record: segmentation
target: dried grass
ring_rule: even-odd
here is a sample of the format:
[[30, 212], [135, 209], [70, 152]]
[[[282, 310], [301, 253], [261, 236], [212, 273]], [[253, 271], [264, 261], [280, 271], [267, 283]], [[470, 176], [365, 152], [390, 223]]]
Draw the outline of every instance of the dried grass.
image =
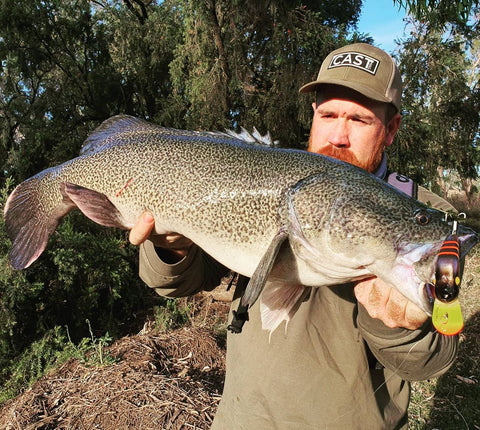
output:
[[119, 360], [116, 364], [102, 367], [88, 368], [77, 360], [70, 360], [59, 369], [35, 383], [33, 387], [0, 408], [0, 428], [8, 430], [65, 429], [156, 429], [205, 429], [210, 427], [221, 395], [224, 376], [224, 361], [225, 351], [220, 347], [210, 330], [199, 328], [185, 328], [166, 334], [160, 334], [145, 332], [138, 335], [124, 338], [114, 344], [108, 352]]

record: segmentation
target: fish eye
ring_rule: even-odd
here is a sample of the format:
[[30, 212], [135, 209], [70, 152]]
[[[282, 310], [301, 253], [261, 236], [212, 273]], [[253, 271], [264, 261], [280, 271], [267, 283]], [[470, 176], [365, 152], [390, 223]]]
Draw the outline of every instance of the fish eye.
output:
[[423, 226], [427, 225], [430, 221], [430, 218], [428, 214], [421, 210], [415, 213], [415, 220], [418, 225]]

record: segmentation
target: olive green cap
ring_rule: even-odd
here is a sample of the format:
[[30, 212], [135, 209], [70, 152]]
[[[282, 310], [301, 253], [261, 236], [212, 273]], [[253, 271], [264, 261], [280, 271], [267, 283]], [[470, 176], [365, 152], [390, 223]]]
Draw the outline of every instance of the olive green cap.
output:
[[320, 87], [325, 84], [340, 85], [354, 90], [371, 99], [392, 104], [399, 111], [401, 106], [402, 82], [398, 68], [390, 55], [381, 49], [365, 43], [357, 43], [355, 44], [347, 45], [330, 53], [325, 59], [322, 64], [316, 80], [304, 85], [300, 89], [301, 93], [319, 91]]

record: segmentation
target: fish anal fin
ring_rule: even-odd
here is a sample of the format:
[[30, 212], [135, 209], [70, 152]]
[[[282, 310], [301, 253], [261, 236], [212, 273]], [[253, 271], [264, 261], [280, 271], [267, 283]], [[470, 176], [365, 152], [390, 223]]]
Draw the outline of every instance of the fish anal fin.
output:
[[275, 236], [259, 263], [248, 284], [242, 298], [242, 305], [247, 306], [251, 308], [260, 295], [270, 274], [274, 263], [282, 245], [287, 238], [289, 234], [282, 228]]
[[128, 227], [121, 214], [118, 210], [105, 194], [71, 183], [66, 182], [61, 184], [61, 191], [65, 201], [65, 199], [70, 199], [81, 211], [87, 217], [99, 224], [108, 227], [113, 227], [127, 229]]
[[272, 332], [284, 321], [289, 322], [298, 309], [303, 299], [304, 299], [310, 288], [299, 284], [295, 284], [291, 285], [287, 284], [281, 280], [268, 280], [262, 295], [260, 307], [262, 326], [263, 329]]

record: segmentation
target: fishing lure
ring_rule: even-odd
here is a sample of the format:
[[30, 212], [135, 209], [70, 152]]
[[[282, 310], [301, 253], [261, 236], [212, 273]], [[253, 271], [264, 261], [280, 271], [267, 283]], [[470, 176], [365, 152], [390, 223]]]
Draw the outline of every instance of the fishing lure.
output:
[[463, 269], [460, 257], [460, 246], [458, 237], [456, 234], [456, 222], [454, 222], [453, 232], [445, 240], [439, 252], [436, 265], [435, 278], [433, 283], [434, 289], [433, 289], [435, 298], [433, 307], [432, 320], [433, 324], [437, 331], [445, 335], [450, 336], [458, 334], [463, 328], [463, 318], [458, 297]]
[[458, 297], [461, 279], [460, 274], [460, 246], [457, 234], [450, 234], [442, 245], [437, 260], [434, 286], [435, 296], [437, 299], [444, 303], [450, 303]]

